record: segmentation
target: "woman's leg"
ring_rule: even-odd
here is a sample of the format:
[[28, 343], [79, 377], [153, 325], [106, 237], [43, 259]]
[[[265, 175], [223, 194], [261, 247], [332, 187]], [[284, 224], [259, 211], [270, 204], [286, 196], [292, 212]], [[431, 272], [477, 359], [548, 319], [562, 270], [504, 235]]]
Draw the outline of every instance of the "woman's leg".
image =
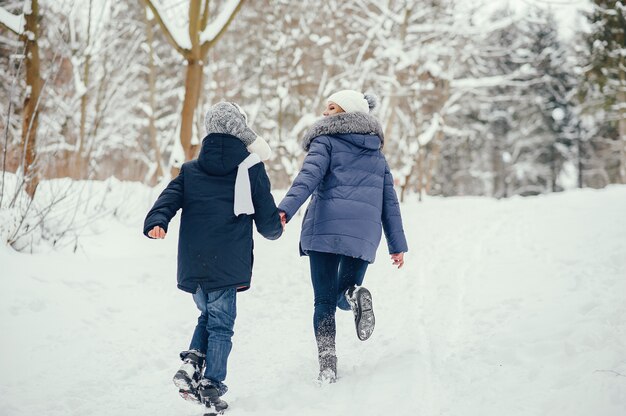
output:
[[361, 286], [369, 263], [363, 260], [347, 256], [341, 256], [338, 273], [337, 284], [337, 306], [343, 310], [352, 310], [345, 296], [345, 292], [351, 287], [356, 286]]
[[309, 253], [313, 287], [315, 300], [314, 323], [315, 335], [318, 348], [318, 357], [320, 369], [319, 380], [323, 382], [335, 382], [337, 373], [337, 360], [335, 348], [335, 336], [336, 332], [335, 321], [335, 315], [337, 298], [336, 293], [337, 276], [340, 256], [335, 254], [314, 252]]
[[311, 275], [314, 293], [314, 316], [313, 320], [316, 339], [318, 339], [318, 347], [324, 347], [323, 343], [328, 343], [330, 347], [334, 350], [335, 329], [335, 314], [337, 298], [337, 276], [340, 258], [342, 256], [330, 253], [314, 252], [309, 252]]

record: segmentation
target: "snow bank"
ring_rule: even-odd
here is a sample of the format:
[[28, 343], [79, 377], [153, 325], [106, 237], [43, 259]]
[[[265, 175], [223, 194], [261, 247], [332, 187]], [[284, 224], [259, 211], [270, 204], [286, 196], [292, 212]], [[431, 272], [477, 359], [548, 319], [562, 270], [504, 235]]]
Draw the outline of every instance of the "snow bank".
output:
[[[411, 250], [401, 271], [392, 269], [382, 243], [377, 262], [370, 267], [365, 282], [374, 295], [377, 328], [369, 342], [357, 341], [350, 313], [338, 313], [339, 382], [322, 388], [315, 385], [316, 353], [311, 326], [313, 301], [307, 260], [298, 257], [296, 220], [277, 243], [256, 238], [255, 271], [252, 289], [238, 297], [238, 317], [228, 376], [230, 415], [301, 415], [540, 416], [622, 416], [626, 405], [626, 278], [626, 186], [615, 186], [601, 191], [587, 190], [545, 196], [497, 201], [485, 198], [429, 198], [422, 205], [411, 201], [402, 206]], [[165, 240], [152, 242], [141, 235], [143, 211], [123, 222], [107, 221], [102, 234], [84, 237], [79, 254], [55, 253], [28, 255], [0, 249], [0, 331], [3, 340], [0, 358], [0, 414], [8, 416], [43, 414], [51, 416], [105, 415], [198, 416], [203, 411], [179, 398], [170, 378], [179, 366], [177, 353], [187, 347], [197, 314], [190, 296], [175, 289], [176, 223]]]

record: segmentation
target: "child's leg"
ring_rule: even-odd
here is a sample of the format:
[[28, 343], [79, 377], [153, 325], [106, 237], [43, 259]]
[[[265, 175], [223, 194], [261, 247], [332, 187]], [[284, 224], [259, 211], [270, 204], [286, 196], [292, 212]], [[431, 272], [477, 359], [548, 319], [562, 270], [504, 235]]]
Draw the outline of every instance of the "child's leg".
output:
[[219, 391], [219, 395], [223, 395], [227, 391], [227, 387], [223, 383], [226, 377], [227, 371], [227, 361], [232, 348], [232, 343], [231, 339], [234, 333], [233, 330], [236, 317], [236, 288], [220, 290], [206, 293], [206, 313], [207, 317], [206, 324], [207, 342], [206, 365], [204, 374], [204, 378], [209, 380]]
[[197, 324], [195, 328], [189, 348], [189, 350], [196, 350], [206, 355], [207, 348], [208, 336], [206, 327], [207, 319], [207, 312], [206, 308], [207, 302], [206, 294], [199, 286], [198, 289], [193, 296], [194, 301], [201, 313], [197, 320]]
[[352, 310], [345, 296], [345, 293], [347, 289], [353, 286], [360, 286], [362, 283], [369, 263], [363, 260], [346, 256], [341, 256], [339, 267], [337, 283], [337, 306], [343, 310]]
[[181, 396], [187, 400], [198, 401], [196, 390], [198, 384], [202, 376], [202, 370], [204, 365], [207, 345], [207, 340], [206, 323], [207, 319], [206, 306], [206, 295], [199, 286], [193, 297], [194, 301], [201, 313], [194, 331], [190, 345], [189, 350], [180, 352], [180, 357], [183, 363], [173, 378], [173, 382], [179, 389]]

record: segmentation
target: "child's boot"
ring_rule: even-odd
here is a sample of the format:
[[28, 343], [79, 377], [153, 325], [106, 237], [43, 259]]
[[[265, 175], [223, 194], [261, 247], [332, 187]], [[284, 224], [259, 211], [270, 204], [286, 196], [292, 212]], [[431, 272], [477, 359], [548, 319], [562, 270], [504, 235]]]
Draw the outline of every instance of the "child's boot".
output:
[[186, 400], [196, 402], [200, 401], [198, 394], [198, 385], [200, 381], [206, 355], [196, 350], [182, 351], [180, 354], [183, 363], [180, 368], [173, 377], [173, 382], [179, 389], [180, 395]]
[[346, 291], [345, 296], [352, 309], [354, 316], [357, 335], [360, 340], [363, 341], [367, 340], [373, 333], [375, 325], [375, 319], [373, 309], [371, 293], [364, 287], [355, 287], [353, 286]]
[[200, 380], [198, 388], [198, 392], [201, 402], [208, 408], [214, 409], [216, 413], [222, 413], [228, 408], [228, 404], [220, 398], [220, 392], [217, 386], [209, 379], [204, 378]]

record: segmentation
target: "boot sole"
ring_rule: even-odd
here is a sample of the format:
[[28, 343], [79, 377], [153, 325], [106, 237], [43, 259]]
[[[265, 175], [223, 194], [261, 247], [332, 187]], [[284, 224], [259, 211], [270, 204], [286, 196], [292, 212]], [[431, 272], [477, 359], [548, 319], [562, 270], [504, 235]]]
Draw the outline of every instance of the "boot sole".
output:
[[375, 318], [373, 310], [372, 297], [370, 292], [365, 288], [362, 287], [357, 289], [356, 297], [356, 303], [357, 309], [355, 315], [355, 324], [358, 338], [362, 341], [364, 341], [370, 338], [374, 330], [375, 324]]
[[179, 390], [179, 395], [185, 400], [192, 403], [196, 404], [200, 404], [202, 403], [200, 398], [197, 393], [198, 392], [183, 390]]
[[182, 391], [192, 391], [196, 389], [196, 386], [193, 385], [192, 381], [187, 374], [183, 371], [178, 371], [173, 378], [173, 383]]

